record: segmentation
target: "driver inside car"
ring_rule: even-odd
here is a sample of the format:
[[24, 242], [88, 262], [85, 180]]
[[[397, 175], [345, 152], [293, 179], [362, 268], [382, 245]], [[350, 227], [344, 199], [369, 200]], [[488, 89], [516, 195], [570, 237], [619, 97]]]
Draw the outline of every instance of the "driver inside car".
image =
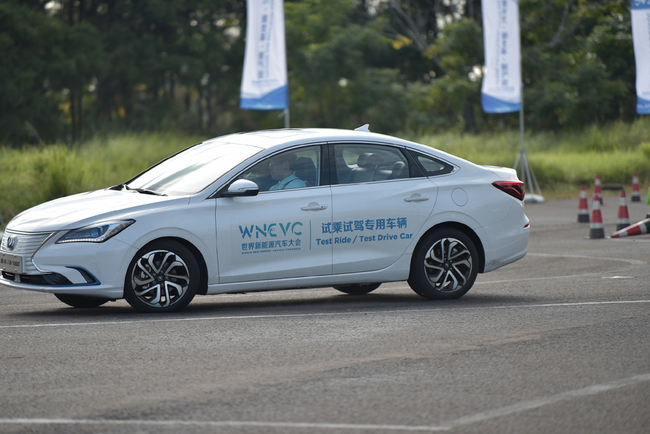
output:
[[296, 176], [292, 168], [296, 160], [295, 154], [291, 153], [285, 153], [273, 158], [270, 164], [270, 174], [272, 178], [278, 182], [274, 185], [270, 187], [270, 191], [279, 190], [299, 188], [306, 187], [306, 183]]

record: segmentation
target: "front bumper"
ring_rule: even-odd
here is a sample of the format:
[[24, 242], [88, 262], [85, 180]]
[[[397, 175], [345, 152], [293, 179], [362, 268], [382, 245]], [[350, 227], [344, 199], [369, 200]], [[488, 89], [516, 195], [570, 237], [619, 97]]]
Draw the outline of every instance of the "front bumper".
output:
[[21, 274], [4, 271], [0, 280], [0, 285], [11, 288], [49, 293], [83, 295], [115, 299], [123, 297], [124, 280], [129, 261], [135, 254], [135, 248], [114, 238], [102, 243], [92, 243], [84, 242], [76, 243], [56, 244], [57, 235], [48, 237], [34, 252], [24, 252], [25, 263], [30, 265]]
[[0, 286], [15, 289], [57, 294], [65, 294], [91, 296], [105, 298], [114, 300], [115, 299], [123, 298], [123, 284], [118, 287], [103, 284], [88, 286], [90, 285], [43, 285], [26, 283], [9, 280], [4, 277], [0, 277]]

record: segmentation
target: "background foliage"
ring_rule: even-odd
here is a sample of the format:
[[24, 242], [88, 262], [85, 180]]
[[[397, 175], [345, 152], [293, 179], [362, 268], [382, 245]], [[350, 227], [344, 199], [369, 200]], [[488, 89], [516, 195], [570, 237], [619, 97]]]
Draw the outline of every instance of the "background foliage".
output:
[[[246, 0], [1, 0], [0, 5], [0, 169], [0, 215], [5, 222], [24, 209], [53, 198], [122, 183], [160, 159], [204, 138], [232, 132], [284, 126], [277, 112], [239, 110], [239, 96], [245, 45]], [[373, 131], [398, 134], [481, 164], [511, 166], [519, 148], [518, 114], [486, 115], [479, 106], [483, 63], [481, 0], [284, 0], [292, 126], [353, 128], [369, 122]], [[631, 32], [629, 0], [519, 0], [527, 153], [546, 197], [575, 193], [580, 184], [590, 185], [597, 172], [605, 183], [630, 184], [633, 173], [638, 173], [644, 189], [650, 177], [650, 119], [635, 116], [635, 68]]]
[[[62, 141], [71, 142], [103, 132], [182, 131], [206, 135], [283, 126], [277, 112], [244, 111], [238, 108], [244, 50], [246, 0], [2, 0], [0, 8], [0, 142], [14, 144]], [[445, 132], [483, 132], [507, 130], [517, 126], [517, 114], [487, 115], [480, 110], [480, 87], [483, 63], [481, 0], [285, 0], [285, 14], [292, 125], [351, 128], [369, 122], [374, 131], [389, 133], [408, 131], [426, 134]], [[576, 130], [597, 123], [635, 119], [634, 61], [628, 0], [520, 0], [526, 128], [539, 131]]]
[[[206, 138], [202, 136], [177, 135], [170, 133], [130, 133], [100, 136], [72, 145], [59, 144], [26, 147], [22, 149], [0, 147], [0, 204], [0, 217], [6, 223], [19, 212], [43, 202], [63, 196], [106, 187], [123, 183], [161, 159]], [[599, 174], [604, 184], [622, 183], [629, 194], [633, 174], [638, 174], [641, 181], [641, 193], [645, 196], [650, 178], [650, 119], [642, 118], [630, 124], [619, 121], [603, 126], [591, 126], [580, 132], [530, 132], [526, 134], [527, 153], [534, 166], [535, 174], [546, 198], [561, 197], [577, 197], [581, 185], [586, 185], [591, 193], [595, 175]], [[518, 131], [496, 133], [462, 134], [453, 132], [405, 136], [479, 164], [511, 166], [519, 148]]]

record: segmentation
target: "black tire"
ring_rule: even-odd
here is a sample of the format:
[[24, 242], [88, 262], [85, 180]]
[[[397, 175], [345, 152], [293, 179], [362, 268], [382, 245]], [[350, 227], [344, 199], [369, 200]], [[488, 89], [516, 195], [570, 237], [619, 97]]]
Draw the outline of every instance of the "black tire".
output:
[[457, 229], [449, 228], [439, 228], [424, 236], [414, 250], [408, 282], [410, 287], [418, 294], [429, 299], [456, 299], [462, 297], [473, 285], [476, 279], [478, 270], [478, 255], [476, 247], [470, 237]]
[[126, 300], [132, 307], [141, 312], [153, 313], [174, 312], [182, 310], [192, 301], [198, 289], [200, 281], [200, 269], [197, 261], [191, 251], [180, 243], [172, 240], [163, 240], [153, 242], [143, 248], [135, 255], [128, 268], [125, 280], [124, 295]]
[[373, 291], [379, 287], [382, 283], [368, 283], [364, 284], [352, 284], [346, 285], [334, 286], [334, 289], [347, 294], [354, 295], [364, 295], [369, 293]]
[[66, 304], [74, 308], [96, 308], [106, 303], [111, 300], [100, 297], [82, 296], [78, 295], [62, 294], [54, 294], [57, 299]]

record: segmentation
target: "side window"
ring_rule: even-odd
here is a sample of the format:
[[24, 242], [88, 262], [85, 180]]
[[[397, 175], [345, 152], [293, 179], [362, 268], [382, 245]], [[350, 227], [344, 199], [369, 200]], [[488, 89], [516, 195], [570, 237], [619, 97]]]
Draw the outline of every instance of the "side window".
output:
[[336, 172], [339, 184], [347, 184], [409, 178], [409, 163], [400, 149], [389, 146], [350, 144], [336, 144], [334, 148], [336, 163]]
[[447, 174], [453, 172], [454, 166], [439, 160], [433, 157], [426, 155], [413, 152], [412, 154], [418, 162], [422, 167], [426, 176], [435, 176]]
[[320, 150], [320, 146], [312, 146], [283, 152], [266, 159], [247, 170], [237, 179], [247, 179], [253, 181], [259, 186], [260, 192], [292, 189], [316, 186], [320, 186], [320, 169], [321, 165]]

